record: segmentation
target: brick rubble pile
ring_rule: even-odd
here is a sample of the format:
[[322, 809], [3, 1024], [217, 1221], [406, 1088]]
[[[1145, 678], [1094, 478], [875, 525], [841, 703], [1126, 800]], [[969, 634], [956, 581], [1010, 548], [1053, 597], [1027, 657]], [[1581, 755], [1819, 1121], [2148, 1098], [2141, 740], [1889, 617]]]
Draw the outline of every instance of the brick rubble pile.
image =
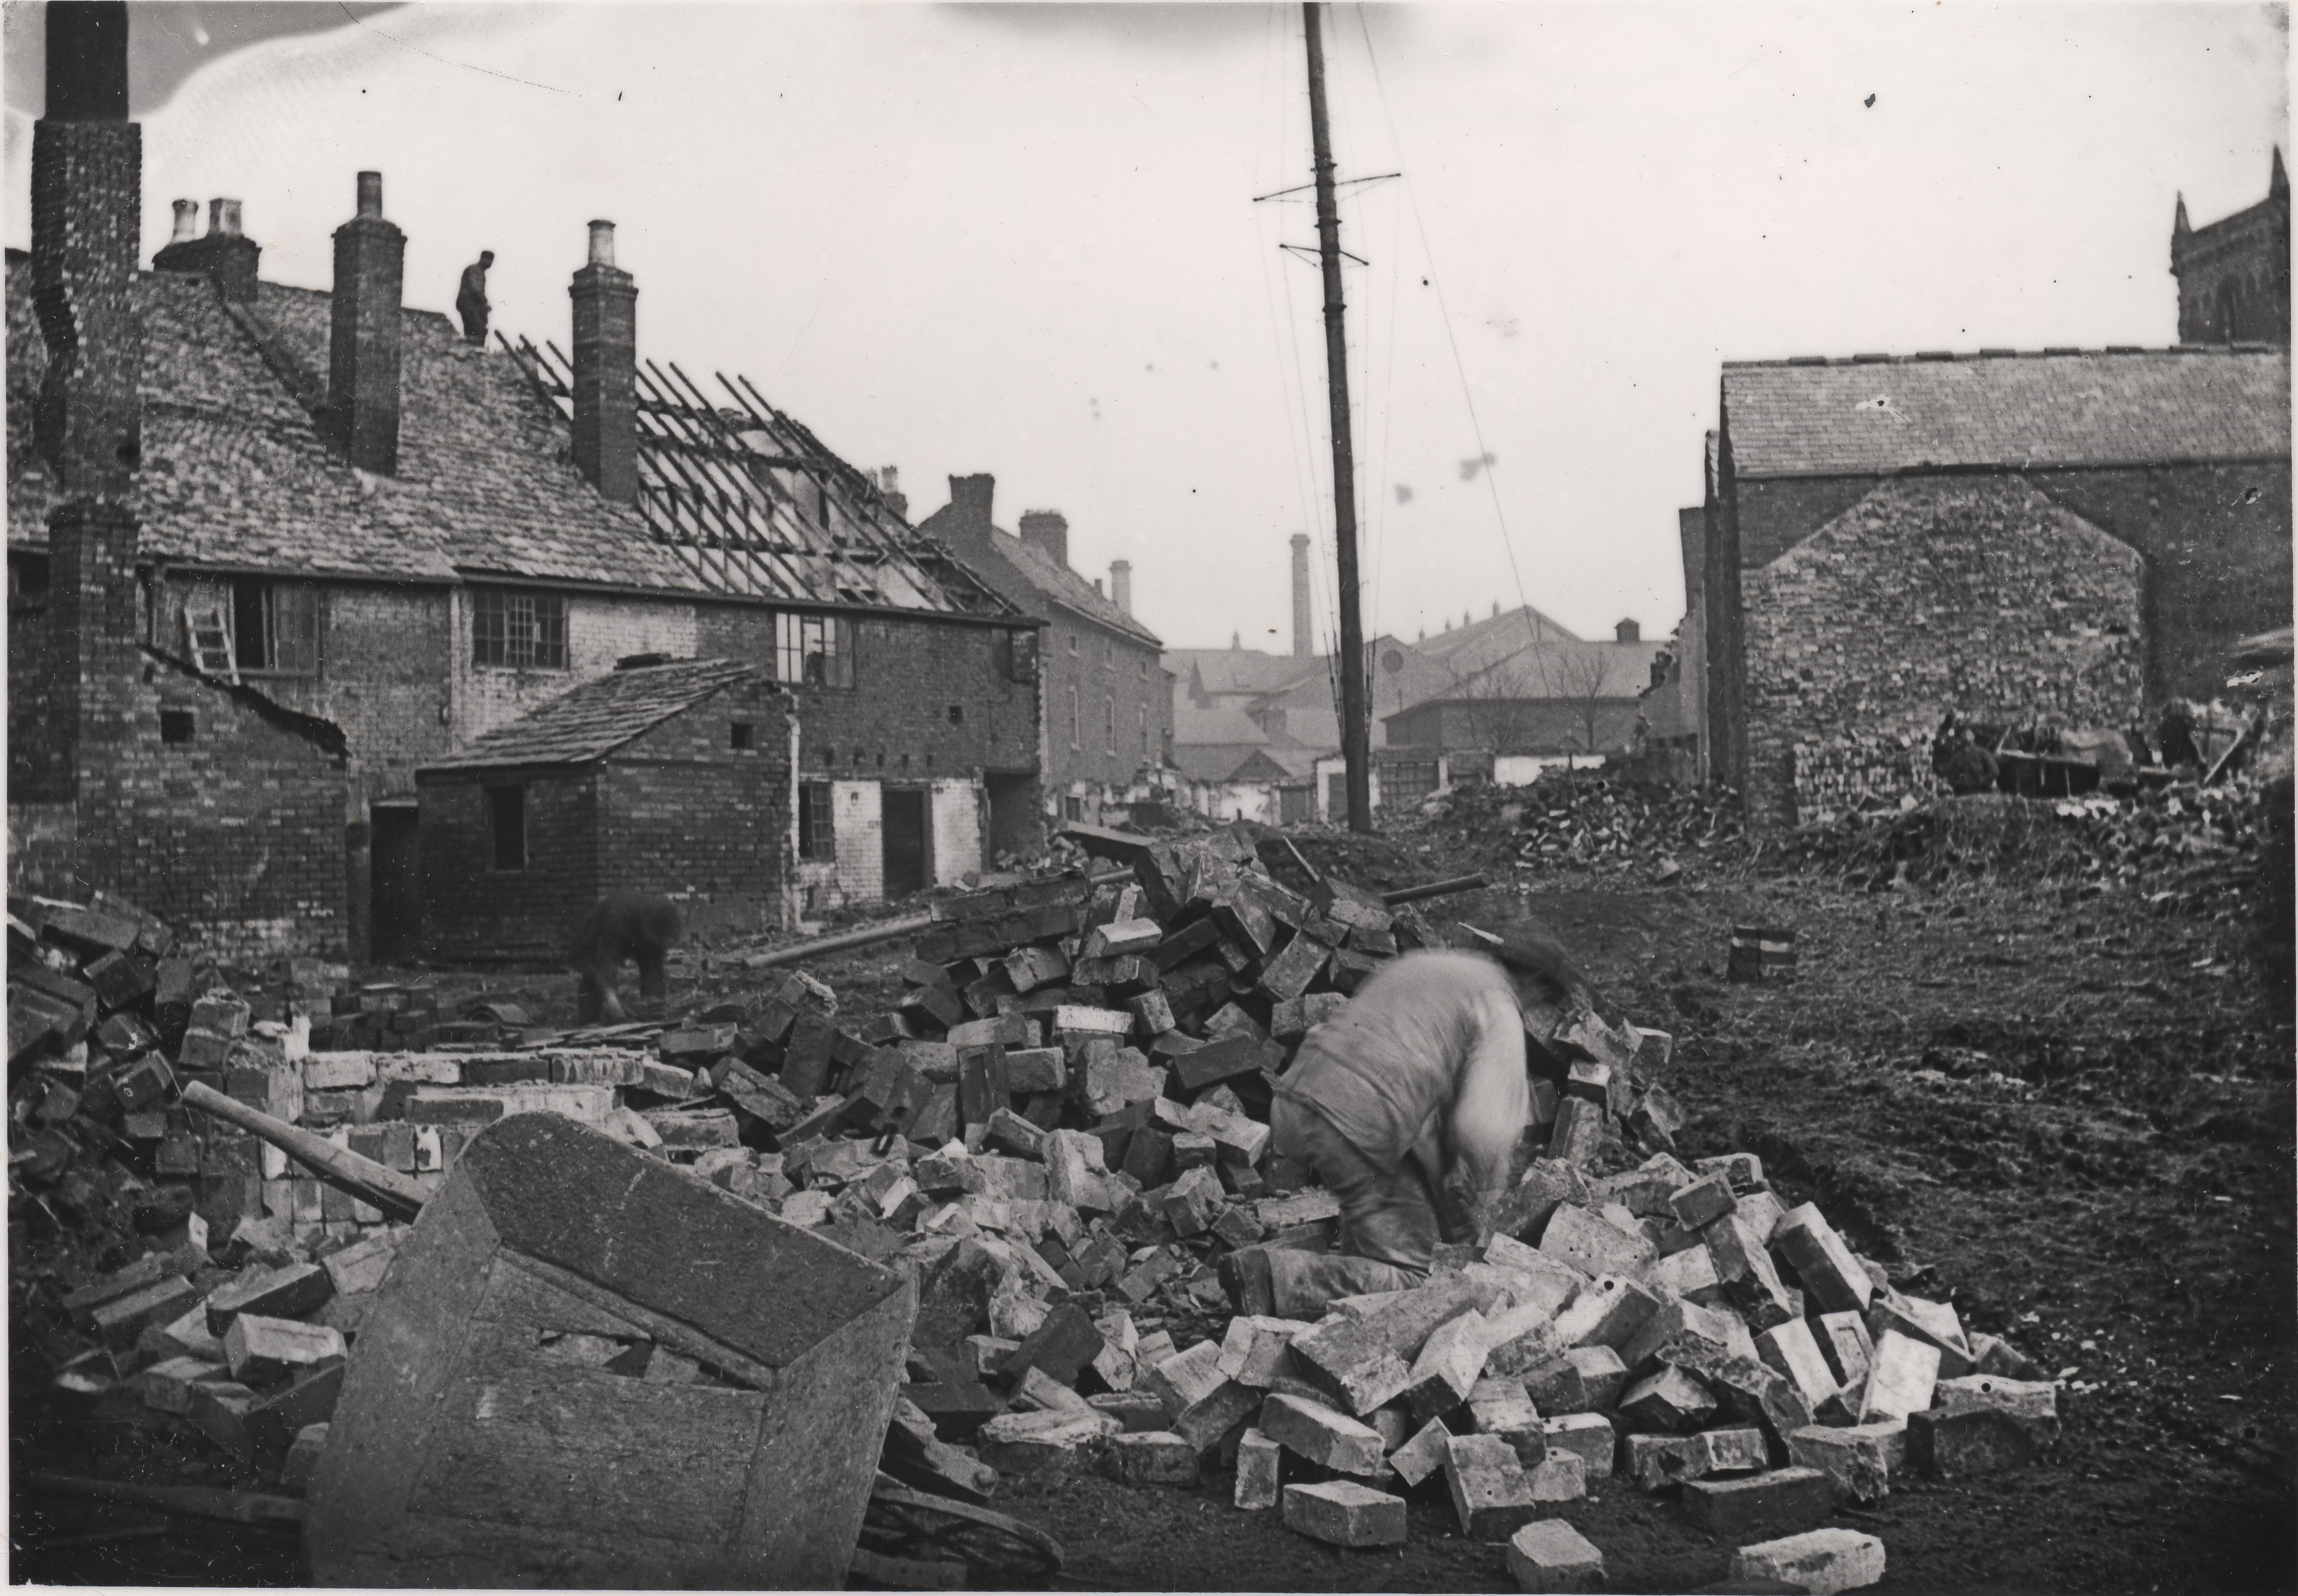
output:
[[[87, 1229], [74, 1179], [129, 1203], [136, 1230], [93, 1275], [85, 1255], [18, 1250], [17, 1323], [55, 1368], [56, 1391], [144, 1422], [188, 1424], [254, 1476], [294, 1488], [310, 1476], [347, 1351], [404, 1229], [241, 1132], [168, 1105], [178, 1074], [327, 1134], [434, 1190], [469, 1136], [497, 1117], [541, 1110], [581, 1120], [918, 1280], [910, 1366], [882, 1467], [911, 1485], [986, 1501], [1004, 1476], [1097, 1466], [1127, 1481], [1194, 1485], [1206, 1469], [1233, 1471], [1232, 1499], [1312, 1538], [1353, 1547], [1402, 1541], [1409, 1493], [1448, 1495], [1464, 1535], [1505, 1542], [1523, 1589], [1587, 1589], [1601, 1554], [1550, 1514], [1602, 1479], [1676, 1494], [1691, 1521], [1742, 1546], [1742, 1574], [1841, 1589], [1881, 1576], [1881, 1545], [1824, 1522], [1845, 1502], [1872, 1503], [1911, 1468], [1953, 1478], [2028, 1462], [2056, 1435], [2055, 1391], [2007, 1344], [1962, 1327], [1951, 1305], [1903, 1295], [1809, 1203], [1787, 1206], [1749, 1154], [1678, 1162], [1682, 1109], [1655, 1078], [1671, 1046], [1587, 993], [1527, 1008], [1535, 1124], [1482, 1245], [1447, 1245], [1418, 1288], [1340, 1302], [1317, 1323], [1289, 1322], [1220, 1261], [1245, 1246], [1331, 1248], [1339, 1205], [1270, 1146], [1269, 1091], [1303, 1038], [1389, 957], [1479, 937], [1310, 870], [1282, 839], [1242, 829], [1149, 845], [1119, 883], [1066, 872], [938, 902], [896, 1008], [864, 1018], [800, 972], [677, 1023], [520, 1038], [516, 1011], [440, 1022], [418, 988], [318, 996], [323, 970], [284, 969], [285, 1020], [167, 957], [164, 930], [121, 921], [102, 939], [63, 906], [12, 924], [12, 988], [82, 981], [75, 1023], [11, 1039], [17, 1067], [12, 1219]], [[332, 1010], [313, 1035], [433, 1038], [431, 1051], [302, 1051], [293, 998]], [[619, 1371], [657, 1382], [705, 1377], [667, 1348], [608, 1346]]]

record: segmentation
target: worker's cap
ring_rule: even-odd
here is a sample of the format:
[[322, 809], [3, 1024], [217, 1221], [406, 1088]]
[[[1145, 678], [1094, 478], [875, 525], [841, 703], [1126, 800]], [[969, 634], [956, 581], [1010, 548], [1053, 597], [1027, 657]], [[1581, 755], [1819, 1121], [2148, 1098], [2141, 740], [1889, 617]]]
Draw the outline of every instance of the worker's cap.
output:
[[1553, 935], [1530, 926], [1518, 925], [1499, 934], [1463, 922], [1456, 922], [1455, 947], [1484, 952], [1516, 975], [1520, 986], [1564, 1008], [1601, 1008], [1593, 986], [1579, 970]]

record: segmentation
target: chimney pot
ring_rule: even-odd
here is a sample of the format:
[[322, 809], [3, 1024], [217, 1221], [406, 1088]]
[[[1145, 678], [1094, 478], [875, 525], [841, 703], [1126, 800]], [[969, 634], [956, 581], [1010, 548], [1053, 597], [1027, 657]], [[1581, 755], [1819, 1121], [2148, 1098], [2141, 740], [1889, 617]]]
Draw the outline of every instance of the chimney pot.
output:
[[211, 201], [210, 214], [210, 232], [211, 236], [230, 238], [242, 236], [242, 202], [237, 199], [217, 198]]
[[[361, 172], [356, 183], [358, 213], [334, 233], [334, 282], [330, 309], [328, 414], [335, 439], [355, 467], [381, 475], [395, 473], [401, 405], [401, 307], [404, 235], [381, 214], [380, 174]], [[234, 232], [238, 228], [238, 202], [228, 202], [227, 219]]]
[[1110, 571], [1110, 590], [1112, 601], [1120, 610], [1128, 616], [1131, 616], [1130, 563], [1123, 558], [1112, 561]]
[[194, 241], [197, 236], [199, 204], [195, 199], [178, 199], [172, 202], [174, 215], [173, 229], [170, 244], [180, 244]]
[[209, 230], [204, 236], [197, 236], [198, 201], [182, 198], [174, 202], [174, 233], [169, 243], [154, 254], [153, 269], [204, 274], [212, 279], [227, 302], [252, 305], [257, 301], [260, 246], [243, 235], [240, 200], [213, 199], [209, 203]]
[[615, 245], [615, 225], [612, 221], [595, 219], [589, 223], [588, 263], [593, 266], [612, 268], [616, 266]]

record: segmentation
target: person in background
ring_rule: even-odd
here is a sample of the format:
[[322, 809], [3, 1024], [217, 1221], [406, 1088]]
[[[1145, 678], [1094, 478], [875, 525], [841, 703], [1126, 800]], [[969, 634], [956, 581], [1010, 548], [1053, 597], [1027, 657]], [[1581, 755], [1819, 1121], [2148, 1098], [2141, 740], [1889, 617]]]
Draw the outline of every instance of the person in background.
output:
[[474, 344], [484, 344], [491, 310], [486, 290], [486, 274], [495, 257], [492, 251], [483, 251], [475, 262], [465, 269], [460, 277], [456, 308], [462, 321], [466, 340]]
[[569, 955], [570, 966], [582, 977], [576, 1006], [579, 1023], [622, 1023], [628, 1018], [618, 993], [619, 970], [625, 960], [636, 962], [640, 972], [640, 994], [642, 1003], [658, 1005], [666, 1000], [666, 955], [683, 932], [677, 907], [664, 897], [624, 892], [601, 899], [586, 918], [574, 938]]

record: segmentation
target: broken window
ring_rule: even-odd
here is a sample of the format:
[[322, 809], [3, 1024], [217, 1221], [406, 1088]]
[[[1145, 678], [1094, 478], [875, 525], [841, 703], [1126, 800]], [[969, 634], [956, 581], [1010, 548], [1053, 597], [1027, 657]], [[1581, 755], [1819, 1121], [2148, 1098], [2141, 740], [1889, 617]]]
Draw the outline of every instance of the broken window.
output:
[[831, 782], [804, 782], [799, 785], [798, 825], [798, 850], [801, 858], [810, 860], [835, 860], [834, 814]]
[[832, 689], [851, 689], [854, 684], [853, 623], [839, 616], [779, 611], [776, 616], [776, 679], [786, 684]]
[[497, 871], [524, 871], [527, 863], [525, 792], [524, 786], [491, 786], [485, 789], [491, 833], [491, 868]]
[[245, 577], [232, 583], [233, 656], [239, 671], [313, 676], [318, 673], [320, 655], [318, 590], [313, 583]]
[[1037, 639], [1035, 632], [1016, 629], [994, 633], [993, 653], [996, 670], [1001, 680], [1015, 682], [1027, 682], [1034, 680], [1037, 674]]
[[525, 669], [565, 670], [568, 666], [566, 608], [564, 595], [484, 588], [473, 590], [474, 664]]

